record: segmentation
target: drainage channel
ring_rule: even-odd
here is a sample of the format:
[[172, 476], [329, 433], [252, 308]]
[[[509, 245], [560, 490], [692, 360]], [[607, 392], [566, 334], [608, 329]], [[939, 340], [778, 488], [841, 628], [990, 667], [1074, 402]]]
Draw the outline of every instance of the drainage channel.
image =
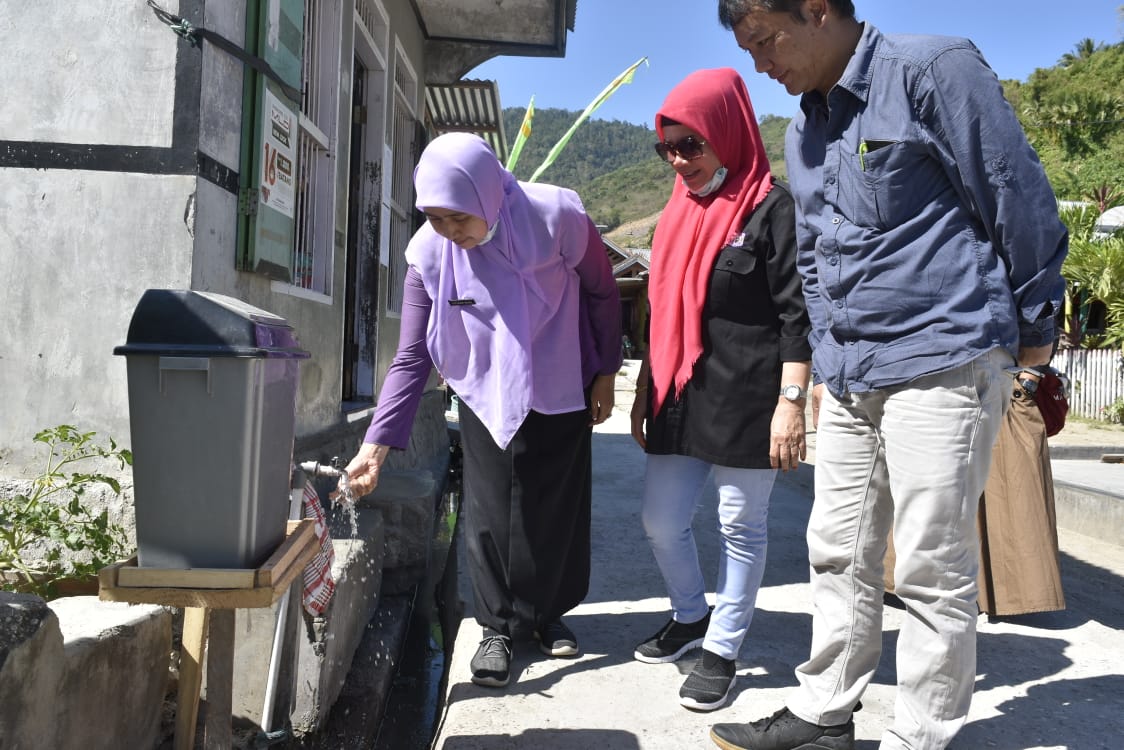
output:
[[456, 526], [460, 507], [460, 460], [459, 445], [454, 445], [446, 487], [438, 512], [426, 576], [418, 586], [399, 666], [375, 740], [369, 750], [429, 750], [444, 704], [449, 659], [461, 616], [457, 578]]

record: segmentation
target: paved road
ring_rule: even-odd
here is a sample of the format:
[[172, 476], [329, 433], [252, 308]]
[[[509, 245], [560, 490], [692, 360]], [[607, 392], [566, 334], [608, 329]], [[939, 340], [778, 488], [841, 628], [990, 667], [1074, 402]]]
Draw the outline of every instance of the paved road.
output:
[[[677, 691], [693, 663], [690, 657], [676, 664], [648, 665], [632, 660], [633, 646], [661, 626], [669, 614], [663, 584], [639, 527], [637, 509], [644, 456], [628, 435], [627, 417], [623, 408], [594, 434], [593, 572], [590, 595], [566, 620], [581, 640], [582, 656], [573, 660], [547, 659], [530, 644], [517, 644], [511, 683], [504, 689], [481, 688], [470, 683], [468, 665], [481, 631], [468, 613], [457, 636], [450, 670], [446, 710], [433, 747], [442, 750], [673, 750], [714, 747], [707, 735], [712, 722], [753, 720], [776, 710], [795, 681], [791, 668], [807, 655], [811, 623], [804, 529], [811, 504], [812, 467], [806, 464], [779, 479], [771, 500], [769, 561], [755, 619], [738, 661], [738, 677], [729, 706], [709, 714], [689, 712], [678, 705]], [[1003, 622], [979, 621], [979, 665], [975, 696], [969, 721], [951, 750], [1027, 750], [1032, 749], [1119, 750], [1124, 726], [1124, 547], [1061, 531], [1062, 569], [1068, 608], [1065, 612], [1026, 616]], [[856, 716], [857, 750], [876, 750], [881, 733], [891, 720], [894, 689], [894, 647], [902, 613], [887, 609], [882, 662]], [[705, 567], [713, 582], [717, 541], [711, 489], [695, 523]]]

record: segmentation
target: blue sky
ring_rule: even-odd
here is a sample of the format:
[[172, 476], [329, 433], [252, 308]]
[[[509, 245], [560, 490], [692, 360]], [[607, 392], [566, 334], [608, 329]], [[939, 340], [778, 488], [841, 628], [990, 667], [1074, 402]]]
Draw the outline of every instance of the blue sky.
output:
[[[648, 125], [669, 90], [691, 71], [701, 68], [732, 66], [744, 75], [757, 113], [791, 116], [797, 103], [780, 85], [753, 71], [749, 57], [737, 48], [732, 35], [718, 24], [715, 0], [578, 0], [575, 30], [569, 34], [565, 58], [498, 57], [477, 67], [464, 77], [498, 81], [502, 106], [525, 108], [533, 93], [536, 107], [582, 110], [616, 75], [646, 55], [650, 64], [639, 68], [632, 84], [621, 87], [593, 116]], [[1124, 31], [1118, 12], [1122, 0], [855, 0], [858, 18], [872, 22], [883, 32], [932, 33], [970, 37], [1002, 79], [1025, 80], [1036, 68], [1049, 67], [1086, 37], [1100, 43], [1119, 43]]]

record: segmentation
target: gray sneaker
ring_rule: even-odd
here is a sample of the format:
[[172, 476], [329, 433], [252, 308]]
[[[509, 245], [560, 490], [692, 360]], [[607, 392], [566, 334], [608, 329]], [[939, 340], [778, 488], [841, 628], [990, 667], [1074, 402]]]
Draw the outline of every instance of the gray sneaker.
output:
[[477, 650], [470, 663], [472, 674], [471, 681], [478, 685], [494, 687], [502, 687], [507, 685], [510, 673], [511, 645], [511, 639], [490, 629], [485, 629], [483, 638], [480, 642]]
[[672, 618], [655, 634], [638, 646], [634, 652], [634, 658], [639, 661], [652, 664], [674, 662], [688, 651], [702, 645], [710, 622], [710, 611], [705, 617], [694, 623], [679, 623]]
[[791, 713], [786, 706], [771, 717], [747, 724], [717, 724], [712, 727], [710, 737], [722, 750], [854, 750], [854, 724], [853, 719], [844, 724], [828, 726], [820, 726], [803, 720]]
[[712, 711], [725, 705], [736, 677], [736, 665], [734, 660], [725, 658], [704, 649], [698, 662], [679, 691], [681, 705], [689, 709], [700, 711]]

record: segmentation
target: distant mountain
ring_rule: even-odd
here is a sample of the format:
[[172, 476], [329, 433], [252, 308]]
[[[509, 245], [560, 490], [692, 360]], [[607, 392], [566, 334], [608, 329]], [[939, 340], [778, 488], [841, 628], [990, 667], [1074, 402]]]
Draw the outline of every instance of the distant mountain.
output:
[[[578, 192], [593, 220], [611, 230], [621, 225], [658, 214], [666, 202], [673, 184], [674, 172], [654, 153], [655, 133], [653, 128], [625, 122], [591, 119], [580, 126], [555, 162], [539, 177], [539, 181], [571, 188]], [[580, 112], [551, 108], [535, 110], [531, 136], [527, 141], [514, 171], [517, 177], [526, 180], [544, 161], [548, 153], [578, 117]], [[788, 119], [769, 115], [760, 124], [767, 154], [774, 163], [774, 171], [783, 175], [783, 138]], [[509, 143], [514, 142], [524, 115], [523, 108], [505, 108], [503, 114], [505, 130]]]

